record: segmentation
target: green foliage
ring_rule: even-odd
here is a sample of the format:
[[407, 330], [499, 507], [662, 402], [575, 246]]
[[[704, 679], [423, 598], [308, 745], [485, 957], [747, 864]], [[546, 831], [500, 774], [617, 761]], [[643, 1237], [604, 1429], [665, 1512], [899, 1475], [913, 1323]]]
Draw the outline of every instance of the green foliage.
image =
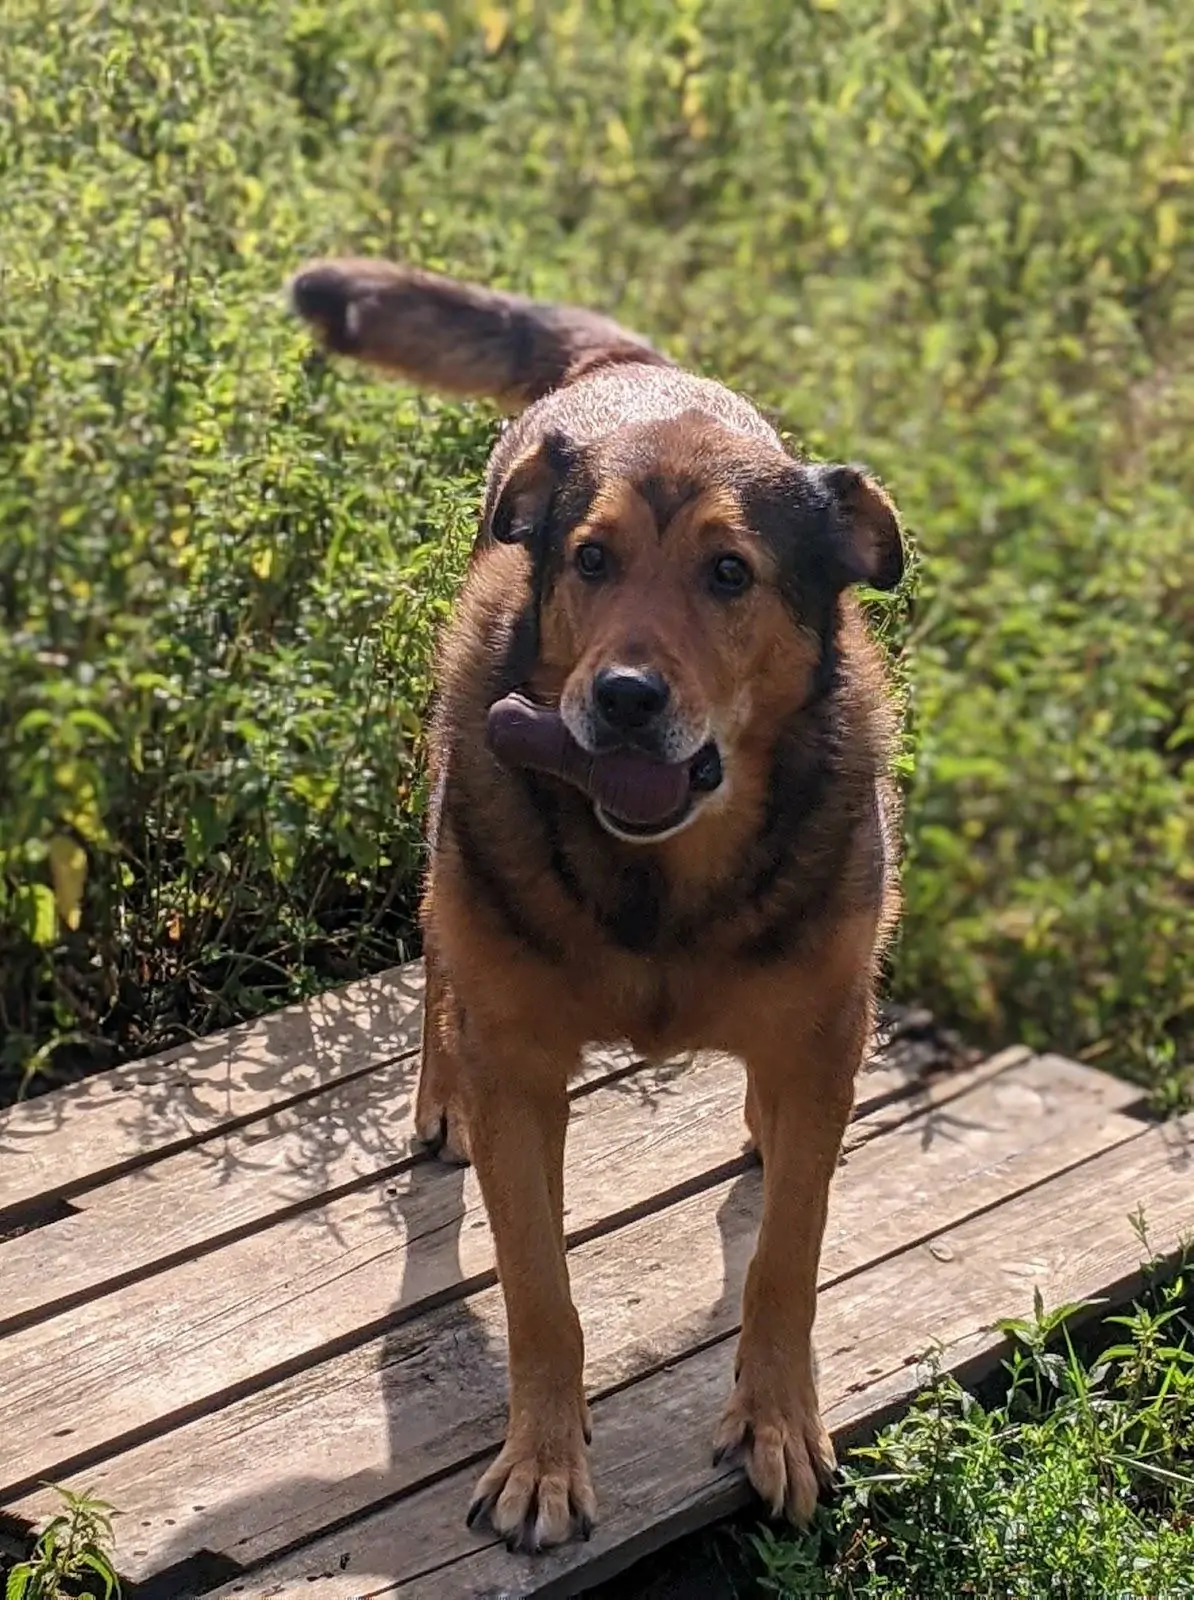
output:
[[81, 1600], [120, 1600], [121, 1587], [112, 1563], [113, 1535], [110, 1506], [88, 1495], [57, 1488], [65, 1509], [52, 1518], [40, 1535], [30, 1560], [16, 1564], [8, 1574], [4, 1600], [66, 1600], [69, 1595]]
[[1107, 1319], [1125, 1333], [1088, 1363], [1076, 1353], [1065, 1326], [1079, 1307], [1065, 1306], [1046, 1313], [1038, 1299], [1034, 1318], [1004, 1325], [1015, 1340], [1004, 1398], [988, 1408], [951, 1379], [937, 1375], [910, 1411], [844, 1470], [844, 1493], [804, 1540], [787, 1541], [766, 1530], [752, 1541], [769, 1591], [786, 1596], [888, 1597], [892, 1600], [952, 1600], [960, 1594], [1030, 1600], [1053, 1594], [1071, 1600], [1103, 1600], [1111, 1594], [1177, 1600], [1194, 1595], [1194, 1320], [1188, 1282], [1179, 1276], [1136, 1305], [1131, 1314]]
[[1193, 1027], [1194, 491], [1194, 42], [1184, 0], [982, 0], [565, 0], [443, 4], [218, 0], [198, 8], [10, 0], [0, 36], [6, 114], [0, 120], [0, 704], [0, 1048], [11, 1072], [113, 1050], [140, 1051], [393, 960], [405, 951], [418, 864], [419, 744], [432, 636], [460, 573], [494, 419], [484, 408], [446, 405], [317, 361], [279, 302], [284, 276], [316, 252], [373, 251], [602, 306], [762, 400], [798, 446], [876, 466], [906, 512], [924, 561], [907, 662], [918, 754], [910, 784], [907, 910], [893, 980], [977, 1037], [1025, 1037], [1134, 1073], [1172, 1103], [1188, 1090]]

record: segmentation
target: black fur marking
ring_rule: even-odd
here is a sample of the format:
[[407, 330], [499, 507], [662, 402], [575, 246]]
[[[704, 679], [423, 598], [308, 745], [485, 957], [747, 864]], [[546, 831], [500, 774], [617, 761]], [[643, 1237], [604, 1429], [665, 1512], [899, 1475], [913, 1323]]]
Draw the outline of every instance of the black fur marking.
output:
[[810, 884], [803, 884], [765, 925], [738, 946], [737, 954], [741, 959], [762, 964], [788, 956], [797, 948], [809, 926], [818, 924], [831, 899], [838, 875], [835, 871], [821, 870]]
[[675, 1016], [675, 1005], [665, 979], [661, 977], [658, 981], [651, 1005], [646, 1025], [655, 1034], [661, 1034], [670, 1026]]
[[601, 917], [602, 925], [612, 940], [630, 953], [644, 953], [655, 945], [660, 936], [666, 892], [664, 877], [658, 866], [650, 862], [625, 866], [619, 875], [617, 899], [611, 911]]
[[807, 704], [812, 705], [833, 693], [839, 682], [840, 661], [836, 635], [839, 621], [839, 615], [835, 606], [829, 623], [820, 630], [820, 654], [814, 674], [810, 698]]
[[469, 820], [470, 807], [467, 798], [457, 786], [449, 786], [445, 798], [445, 806], [452, 836], [467, 874], [515, 939], [553, 965], [560, 963], [561, 954], [555, 943], [532, 923], [512, 893], [503, 876], [500, 865], [495, 862], [473, 829]]
[[491, 703], [524, 686], [532, 673], [539, 654], [539, 609], [533, 598], [515, 617], [508, 641], [491, 689]]
[[876, 785], [867, 819], [870, 847], [865, 880], [865, 891], [875, 905], [881, 905], [886, 890], [888, 874], [889, 852], [894, 853], [889, 833], [889, 827], [879, 790]]
[[852, 580], [840, 565], [840, 513], [818, 473], [789, 460], [767, 481], [753, 483], [742, 492], [747, 519], [777, 559], [781, 594], [796, 623], [813, 628], [824, 641], [836, 628], [837, 597]]
[[698, 480], [684, 477], [671, 478], [658, 473], [649, 473], [632, 483], [636, 493], [648, 504], [655, 518], [658, 534], [662, 537], [666, 529], [682, 508], [700, 495], [704, 487]]
[[587, 894], [571, 863], [561, 837], [558, 797], [549, 784], [529, 772], [522, 774], [524, 785], [547, 838], [550, 870], [568, 897], [597, 920], [597, 909]]
[[[565, 845], [559, 802], [549, 785], [533, 778], [528, 783], [532, 801], [547, 836], [551, 872], [568, 898], [590, 916], [607, 940], [632, 953], [641, 953], [663, 942], [666, 932], [663, 915], [667, 892], [661, 870], [653, 863], [637, 863], [617, 869], [611, 861], [607, 877], [617, 885], [613, 903], [603, 904], [587, 890], [573, 864]], [[590, 812], [584, 816], [577, 802], [574, 823], [589, 829], [607, 857], [612, 855], [608, 841]]]
[[811, 750], [792, 734], [778, 743], [773, 758], [763, 819], [756, 839], [745, 849], [738, 872], [711, 893], [698, 915], [685, 919], [683, 928], [677, 928], [677, 940], [683, 944], [699, 936], [702, 926], [722, 924], [743, 912], [758, 911], [779, 884], [798, 845], [800, 833], [822, 807], [833, 775], [831, 754], [816, 741]]
[[818, 924], [840, 882], [857, 824], [852, 815], [835, 813], [814, 854], [801, 862], [800, 878], [794, 882], [786, 870], [798, 854], [799, 834], [816, 818], [827, 828], [825, 805], [832, 794], [837, 763], [835, 752], [836, 729], [823, 724], [815, 753], [802, 765], [785, 765], [782, 745], [773, 769], [769, 798], [769, 814], [773, 813], [776, 848], [772, 857], [764, 863], [747, 902], [759, 910], [770, 895], [776, 898], [763, 925], [741, 942], [736, 952], [744, 961], [767, 962], [793, 953], [809, 927]]

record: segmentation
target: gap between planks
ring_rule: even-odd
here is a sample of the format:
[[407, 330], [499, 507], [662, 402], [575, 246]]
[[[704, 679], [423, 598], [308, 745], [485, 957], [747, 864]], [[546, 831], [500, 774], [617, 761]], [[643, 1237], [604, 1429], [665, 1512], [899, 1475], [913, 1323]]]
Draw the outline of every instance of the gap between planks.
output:
[[[495, 1289], [407, 1321], [378, 1343], [303, 1372], [91, 1471], [87, 1481], [126, 1512], [126, 1527], [142, 1529], [122, 1551], [126, 1576], [138, 1578], [207, 1548], [243, 1562], [256, 1559], [482, 1453], [498, 1441], [504, 1397], [501, 1302]], [[855, 1147], [835, 1188], [823, 1262], [823, 1283], [837, 1284], [907, 1246], [1138, 1132], [1139, 1124], [1122, 1113], [1137, 1096], [1131, 1087], [1056, 1058], [1024, 1060], [1022, 1052], [963, 1075], [954, 1094], [894, 1125], [882, 1110], [856, 1127]], [[758, 1220], [760, 1180], [752, 1168], [572, 1251], [569, 1266], [588, 1341], [589, 1387], [604, 1392], [732, 1332]], [[277, 1463], [318, 1460], [324, 1476], [287, 1479]], [[15, 1509], [31, 1519], [45, 1506], [36, 1496]]]
[[[1148, 1128], [1086, 1162], [823, 1291], [817, 1318], [823, 1404], [836, 1439], [856, 1438], [909, 1402], [927, 1375], [917, 1361], [935, 1345], [940, 1369], [973, 1380], [992, 1368], [1007, 1347], [998, 1320], [1030, 1312], [1034, 1288], [1051, 1304], [1106, 1296], [1119, 1304], [1140, 1288], [1140, 1246], [1131, 1217], [1143, 1208], [1155, 1255], [1172, 1261], [1189, 1238], [1194, 1161], [1194, 1115], [1160, 1128]], [[339, 1600], [383, 1596], [453, 1600], [523, 1596], [554, 1600], [608, 1579], [667, 1542], [749, 1503], [741, 1472], [709, 1466], [708, 1438], [729, 1384], [731, 1351], [725, 1339], [594, 1403], [594, 1465], [601, 1515], [592, 1541], [533, 1558], [511, 1556], [500, 1543], [468, 1533], [462, 1521], [475, 1471], [471, 1465], [220, 1590], [212, 1599]]]

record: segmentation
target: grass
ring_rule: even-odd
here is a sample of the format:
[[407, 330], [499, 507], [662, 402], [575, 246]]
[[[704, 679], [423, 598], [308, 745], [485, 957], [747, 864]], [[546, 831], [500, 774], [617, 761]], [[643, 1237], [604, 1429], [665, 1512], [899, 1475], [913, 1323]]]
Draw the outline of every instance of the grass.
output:
[[419, 746], [433, 636], [459, 576], [495, 418], [321, 365], [279, 304], [283, 277], [316, 251], [371, 250], [611, 308], [686, 360], [750, 390], [811, 453], [868, 460], [894, 488], [924, 563], [903, 662], [913, 688], [907, 909], [891, 983], [979, 1041], [1023, 1038], [1132, 1074], [1168, 1106], [1190, 1097], [1194, 967], [1194, 537], [1194, 118], [1194, 45], [1183, 0], [954, 4], [947, 0], [664, 0], [442, 5], [224, 0], [178, 7], [11, 0], [1, 32], [0, 698], [0, 1061], [5, 1095], [205, 1031], [409, 954], [421, 801]]
[[1194, 1594], [1194, 1301], [1187, 1276], [1156, 1285], [1129, 1313], [1107, 1318], [1092, 1356], [1078, 1351], [1066, 1326], [1079, 1307], [1060, 1307], [1007, 1327], [1014, 1341], [1002, 1392], [981, 1400], [949, 1378], [936, 1375], [910, 1411], [846, 1466], [843, 1496], [807, 1540], [793, 1542], [766, 1531], [751, 1540], [764, 1591], [801, 1600], [817, 1595], [898, 1600], [955, 1600], [959, 1596], [1027, 1600], [1049, 1595], [1075, 1600], [1101, 1600], [1118, 1595], [1150, 1600], [1179, 1600]]

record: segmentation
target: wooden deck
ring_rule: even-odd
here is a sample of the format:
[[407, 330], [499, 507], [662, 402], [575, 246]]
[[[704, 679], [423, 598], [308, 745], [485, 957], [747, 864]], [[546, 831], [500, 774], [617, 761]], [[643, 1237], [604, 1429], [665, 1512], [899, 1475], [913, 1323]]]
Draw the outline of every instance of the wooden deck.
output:
[[[760, 1174], [742, 1152], [742, 1071], [724, 1058], [653, 1070], [613, 1054], [595, 1057], [575, 1091], [566, 1181], [573, 1291], [585, 1325], [601, 1520], [592, 1541], [531, 1561], [463, 1525], [473, 1479], [502, 1434], [504, 1325], [488, 1230], [472, 1173], [444, 1168], [411, 1151], [420, 975], [414, 966], [21, 1106], [0, 1117], [0, 1499], [7, 1523], [26, 1529], [51, 1506], [46, 1481], [91, 1489], [117, 1506], [118, 1566], [139, 1596], [453, 1597], [577, 1593], [669, 1540], [742, 1504], [741, 1475], [709, 1465], [709, 1436], [729, 1385], [739, 1297], [759, 1215]], [[1017, 1050], [945, 1072], [899, 1040], [866, 1071], [825, 1239], [818, 1332], [824, 1408], [839, 1442], [858, 1437], [908, 1401], [930, 1346], [948, 1368], [975, 1375], [1002, 1354], [996, 1319], [1028, 1311], [1035, 1287], [1050, 1301], [1132, 1291], [1141, 1251], [1128, 1217], [1143, 1206], [1153, 1249], [1168, 1254], [1194, 1222], [1194, 1120], [1150, 1127], [1130, 1087], [1076, 1063]]]

